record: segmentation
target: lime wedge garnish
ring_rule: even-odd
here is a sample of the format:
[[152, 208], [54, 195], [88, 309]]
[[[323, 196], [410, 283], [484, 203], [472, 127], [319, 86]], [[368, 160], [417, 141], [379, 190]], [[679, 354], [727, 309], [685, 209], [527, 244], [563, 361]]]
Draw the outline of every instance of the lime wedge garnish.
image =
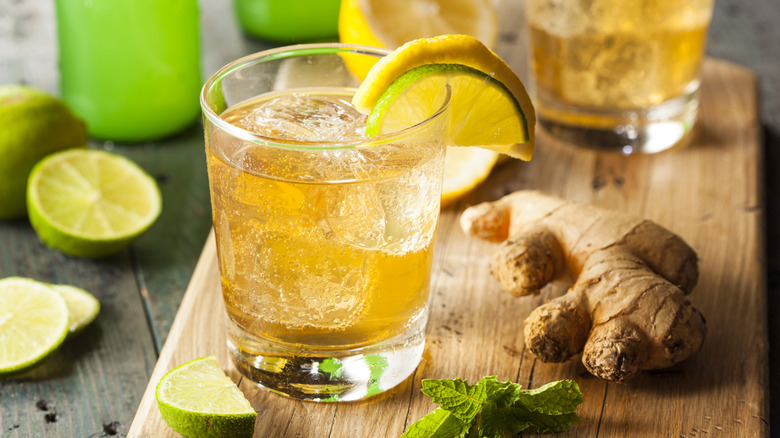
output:
[[33, 367], [48, 358], [63, 342], [68, 332], [69, 322], [69, 311], [65, 299], [46, 284], [24, 278], [11, 277], [0, 280], [0, 376], [15, 374]]
[[209, 356], [191, 361], [169, 371], [158, 383], [156, 389], [156, 398], [162, 417], [173, 430], [190, 438], [209, 437], [252, 437], [254, 433], [254, 424], [257, 415], [248, 401], [230, 378], [223, 372], [214, 356]]
[[28, 183], [27, 201], [30, 220], [41, 240], [46, 244], [67, 254], [83, 257], [101, 257], [121, 250], [151, 226], [161, 212], [161, 195], [154, 179], [127, 158], [100, 150], [76, 149], [53, 154], [40, 161], [31, 172]]
[[521, 81], [507, 64], [478, 40], [466, 35], [444, 35], [410, 41], [383, 58], [373, 66], [351, 101], [357, 108], [370, 114], [366, 133], [386, 133], [416, 124], [431, 116], [442, 103], [445, 85], [449, 85], [452, 93], [450, 105], [450, 146], [477, 146], [497, 151], [521, 159], [530, 160], [533, 152], [535, 113], [530, 99]]
[[414, 68], [396, 79], [384, 92], [375, 104], [369, 116], [366, 133], [372, 135], [401, 130], [421, 122], [431, 115], [442, 105], [447, 85], [451, 87], [449, 141], [451, 146], [476, 146], [501, 152], [528, 160], [532, 154], [533, 144], [529, 142], [531, 133], [523, 110], [518, 102], [504, 85], [490, 76], [470, 67], [456, 64], [431, 64]]

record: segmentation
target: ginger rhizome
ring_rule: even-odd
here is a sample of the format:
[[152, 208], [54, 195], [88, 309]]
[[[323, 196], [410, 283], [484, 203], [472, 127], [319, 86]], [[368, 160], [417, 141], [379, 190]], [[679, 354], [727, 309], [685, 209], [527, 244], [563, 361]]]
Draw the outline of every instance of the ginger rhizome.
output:
[[562, 362], [582, 351], [582, 363], [592, 374], [609, 381], [623, 382], [643, 370], [667, 368], [686, 359], [701, 348], [706, 334], [705, 319], [685, 296], [693, 289], [698, 278], [697, 254], [680, 237], [651, 221], [590, 205], [571, 202], [532, 191], [519, 191], [493, 202], [479, 204], [465, 210], [461, 217], [461, 226], [467, 234], [490, 241], [502, 243], [491, 259], [490, 270], [505, 290], [517, 296], [536, 294], [550, 281], [567, 271], [577, 279], [567, 293], [536, 308], [525, 320], [524, 335], [527, 348], [543, 362]]

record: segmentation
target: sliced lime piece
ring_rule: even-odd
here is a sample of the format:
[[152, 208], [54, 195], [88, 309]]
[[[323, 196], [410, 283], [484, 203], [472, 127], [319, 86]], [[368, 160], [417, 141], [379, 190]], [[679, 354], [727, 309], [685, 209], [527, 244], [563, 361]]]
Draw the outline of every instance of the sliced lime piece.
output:
[[100, 150], [76, 149], [53, 154], [40, 161], [31, 172], [28, 184], [27, 202], [30, 221], [43, 243], [70, 255], [84, 257], [101, 257], [120, 251], [151, 226], [161, 212], [161, 196], [154, 179], [127, 158]]
[[230, 378], [223, 372], [214, 356], [206, 356], [181, 365], [167, 373], [159, 382], [156, 388], [156, 398], [162, 417], [173, 430], [190, 438], [223, 437], [252, 437], [254, 433], [254, 424], [257, 415], [248, 401]]
[[11, 277], [0, 280], [0, 376], [15, 374], [31, 368], [47, 359], [63, 342], [68, 332], [69, 322], [69, 312], [67, 304], [63, 297], [45, 284], [33, 280], [16, 277]]
[[70, 314], [69, 334], [71, 335], [79, 333], [95, 319], [99, 313], [100, 307], [99, 301], [91, 294], [85, 290], [74, 286], [66, 285], [49, 285], [56, 291], [61, 294], [66, 301]]

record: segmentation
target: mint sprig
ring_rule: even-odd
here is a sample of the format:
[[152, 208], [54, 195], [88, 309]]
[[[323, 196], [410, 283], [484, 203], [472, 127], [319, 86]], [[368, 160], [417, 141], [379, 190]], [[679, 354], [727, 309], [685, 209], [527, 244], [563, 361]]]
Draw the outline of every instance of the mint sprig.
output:
[[515, 434], [530, 428], [538, 433], [566, 431], [572, 424], [581, 421], [574, 412], [584, 399], [576, 382], [569, 380], [553, 382], [536, 389], [523, 390], [520, 385], [509, 381], [501, 382], [494, 376], [486, 376], [473, 386], [460, 379], [426, 379], [422, 381], [422, 392], [430, 397], [440, 407], [410, 426], [401, 438], [500, 438], [508, 434]]

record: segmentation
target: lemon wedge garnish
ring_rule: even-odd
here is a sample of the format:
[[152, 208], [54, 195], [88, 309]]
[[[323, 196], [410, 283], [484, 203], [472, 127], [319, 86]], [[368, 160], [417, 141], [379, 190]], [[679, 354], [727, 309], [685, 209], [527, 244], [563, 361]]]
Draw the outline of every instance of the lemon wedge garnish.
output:
[[448, 146], [475, 146], [503, 153], [519, 159], [530, 160], [534, 146], [535, 113], [530, 99], [521, 81], [506, 63], [474, 37], [463, 35], [445, 35], [437, 37], [414, 40], [400, 47], [374, 65], [352, 99], [354, 107], [369, 114], [366, 132], [370, 135], [392, 132], [417, 124], [433, 114], [442, 105], [447, 85], [451, 90]]

